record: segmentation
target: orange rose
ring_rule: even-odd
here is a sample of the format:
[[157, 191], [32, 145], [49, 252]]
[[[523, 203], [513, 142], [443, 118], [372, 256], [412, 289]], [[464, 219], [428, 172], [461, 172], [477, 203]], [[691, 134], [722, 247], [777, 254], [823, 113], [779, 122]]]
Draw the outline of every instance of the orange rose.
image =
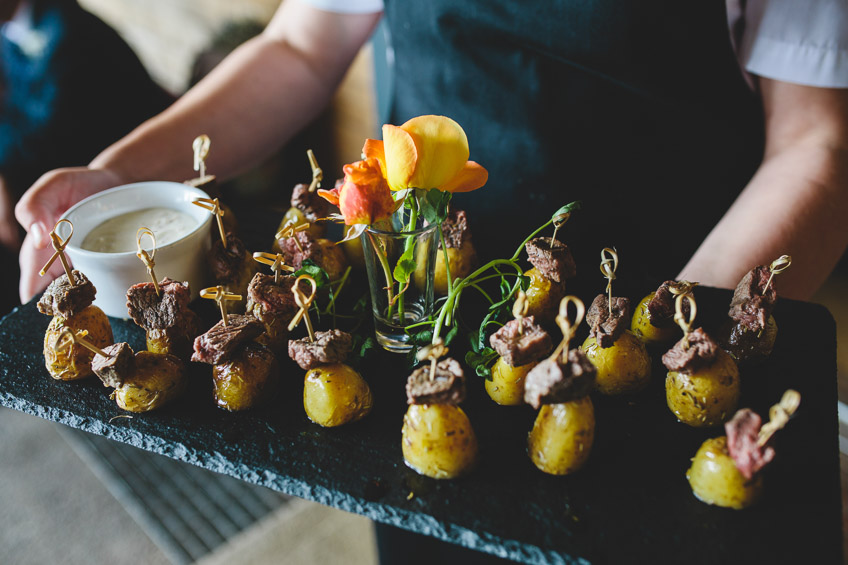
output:
[[387, 124], [382, 127], [383, 141], [367, 139], [362, 152], [367, 159], [377, 159], [390, 188], [395, 191], [410, 188], [433, 189], [452, 192], [468, 192], [481, 187], [486, 183], [488, 176], [486, 169], [472, 161], [468, 161], [469, 151], [467, 138], [463, 129], [453, 120], [444, 116], [427, 115], [414, 118], [399, 126]]
[[391, 217], [396, 205], [391, 195], [388, 184], [382, 173], [380, 163], [375, 159], [371, 158], [343, 166], [345, 181], [341, 187], [330, 190], [318, 189], [318, 194], [333, 204], [338, 206], [344, 219], [346, 225], [362, 224], [371, 225], [381, 220]]

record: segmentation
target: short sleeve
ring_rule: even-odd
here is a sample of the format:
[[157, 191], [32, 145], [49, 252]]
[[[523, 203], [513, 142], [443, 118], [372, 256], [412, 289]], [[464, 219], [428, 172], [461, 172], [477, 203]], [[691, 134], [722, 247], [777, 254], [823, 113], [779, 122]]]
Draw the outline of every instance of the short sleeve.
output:
[[301, 3], [306, 4], [320, 10], [339, 13], [350, 14], [360, 14], [377, 13], [383, 11], [383, 0], [299, 0]]
[[844, 0], [748, 0], [744, 9], [744, 28], [739, 56], [743, 67], [749, 72], [763, 77], [811, 86], [841, 88], [848, 87], [848, 3]]

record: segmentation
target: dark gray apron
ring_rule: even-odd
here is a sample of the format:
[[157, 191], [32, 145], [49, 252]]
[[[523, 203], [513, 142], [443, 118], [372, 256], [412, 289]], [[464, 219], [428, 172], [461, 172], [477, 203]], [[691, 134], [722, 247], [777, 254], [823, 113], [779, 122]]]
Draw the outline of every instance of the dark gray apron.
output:
[[599, 290], [603, 282], [597, 269], [601, 247], [615, 246], [621, 255], [620, 281], [625, 272], [644, 285], [674, 277], [751, 177], [761, 159], [763, 139], [761, 108], [743, 78], [731, 48], [724, 0], [689, 2], [670, 1], [572, 0], [525, 2], [502, 0], [387, 1], [385, 11], [394, 57], [392, 123], [398, 124], [418, 114], [444, 114], [458, 121], [468, 134], [472, 159], [484, 165], [490, 173], [488, 185], [479, 191], [457, 197], [454, 202], [471, 213], [478, 251], [488, 256], [508, 254], [536, 226], [544, 222], [559, 205], [583, 199], [585, 207], [564, 229], [562, 239], [573, 248], [578, 264], [578, 282]]

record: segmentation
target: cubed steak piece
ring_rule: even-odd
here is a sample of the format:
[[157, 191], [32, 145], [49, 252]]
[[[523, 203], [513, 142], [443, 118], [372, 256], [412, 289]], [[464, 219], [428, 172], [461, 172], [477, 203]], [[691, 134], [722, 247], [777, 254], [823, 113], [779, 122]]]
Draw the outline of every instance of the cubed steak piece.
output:
[[430, 380], [431, 364], [427, 363], [414, 370], [407, 380], [406, 388], [408, 404], [439, 404], [458, 405], [465, 399], [466, 391], [464, 373], [459, 363], [451, 358], [445, 358], [437, 363], [434, 378]]
[[297, 340], [289, 340], [288, 345], [288, 352], [290, 357], [303, 369], [307, 371], [318, 366], [344, 362], [351, 350], [353, 341], [351, 334], [338, 330], [332, 330], [315, 332], [315, 341], [309, 341], [309, 337]]
[[536, 323], [533, 316], [509, 321], [495, 333], [491, 335], [489, 340], [491, 345], [508, 365], [515, 367], [527, 364], [540, 359], [549, 353], [553, 348], [550, 336], [541, 326]]
[[63, 274], [51, 282], [38, 302], [37, 307], [40, 312], [47, 315], [68, 318], [80, 312], [92, 304], [97, 290], [82, 272], [73, 269], [72, 274], [74, 278], [75, 285], [70, 284], [67, 274]]
[[597, 374], [596, 368], [580, 349], [570, 349], [567, 356], [567, 362], [563, 363], [560, 355], [553, 358], [545, 359], [533, 368], [528, 374], [525, 381], [525, 402], [537, 409], [543, 404], [554, 404], [563, 403], [582, 398], [593, 390]]
[[221, 320], [207, 332], [197, 337], [194, 342], [194, 351], [191, 360], [215, 365], [230, 358], [242, 344], [248, 343], [260, 335], [264, 329], [263, 324], [251, 315], [230, 314], [227, 319], [227, 325]]

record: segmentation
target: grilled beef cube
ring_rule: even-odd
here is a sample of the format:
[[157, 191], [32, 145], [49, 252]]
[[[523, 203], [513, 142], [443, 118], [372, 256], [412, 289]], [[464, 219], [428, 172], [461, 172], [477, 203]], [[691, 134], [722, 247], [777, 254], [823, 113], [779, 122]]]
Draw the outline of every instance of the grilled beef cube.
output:
[[297, 340], [289, 340], [288, 345], [288, 354], [301, 368], [307, 371], [321, 365], [343, 363], [352, 349], [353, 340], [351, 334], [338, 330], [332, 330], [315, 332], [315, 342], [309, 341], [309, 337]]
[[566, 364], [562, 362], [561, 356], [544, 360], [534, 367], [528, 374], [525, 381], [525, 402], [537, 409], [543, 404], [558, 404], [582, 398], [591, 392], [594, 387], [597, 371], [595, 367], [582, 351], [578, 349], [573, 349], [568, 352]]
[[529, 262], [548, 279], [558, 283], [563, 282], [567, 279], [572, 278], [576, 275], [576, 264], [568, 247], [563, 243], [548, 237], [538, 237], [528, 241], [525, 247]]
[[459, 363], [451, 358], [445, 358], [437, 363], [434, 378], [430, 379], [431, 364], [427, 363], [417, 368], [408, 378], [406, 388], [408, 404], [440, 404], [457, 405], [464, 400], [466, 393], [464, 373]]
[[618, 338], [630, 325], [629, 299], [622, 297], [612, 297], [612, 313], [610, 313], [609, 302], [606, 295], [599, 294], [592, 303], [585, 318], [590, 328], [590, 333], [600, 347], [605, 348], [611, 347]]
[[549, 334], [535, 322], [533, 315], [519, 320], [512, 320], [508, 322], [496, 332], [490, 336], [490, 343], [507, 364], [514, 367], [521, 366], [540, 359], [551, 351], [553, 347]]
[[97, 290], [82, 272], [73, 269], [75, 286], [70, 284], [67, 274], [63, 274], [51, 282], [36, 305], [41, 313], [52, 316], [59, 316], [63, 318], [68, 318], [80, 312], [92, 304]]
[[194, 353], [191, 360], [215, 365], [222, 361], [228, 361], [240, 345], [250, 342], [261, 334], [263, 330], [263, 324], [252, 316], [234, 314], [228, 316], [228, 325], [224, 325], [223, 319], [220, 321], [207, 332], [197, 337], [194, 342]]

